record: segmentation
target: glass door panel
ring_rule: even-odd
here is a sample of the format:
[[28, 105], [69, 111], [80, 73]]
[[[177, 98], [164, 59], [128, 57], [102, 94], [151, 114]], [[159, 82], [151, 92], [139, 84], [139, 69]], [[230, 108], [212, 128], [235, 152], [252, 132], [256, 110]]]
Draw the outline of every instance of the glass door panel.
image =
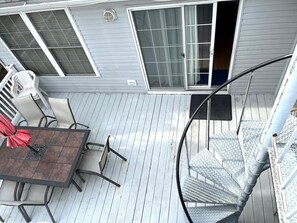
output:
[[210, 52], [211, 52], [212, 30], [213, 4], [206, 4], [202, 5], [184, 6], [185, 22], [185, 28], [186, 70], [187, 82], [189, 87], [194, 86], [209, 86], [209, 75], [211, 72], [211, 60], [212, 60]]
[[181, 8], [169, 8], [167, 9], [157, 9], [151, 10], [135, 11], [132, 13], [138, 38], [148, 82], [150, 89], [159, 88], [184, 88], [184, 61], [182, 56], [183, 52], [182, 25]]

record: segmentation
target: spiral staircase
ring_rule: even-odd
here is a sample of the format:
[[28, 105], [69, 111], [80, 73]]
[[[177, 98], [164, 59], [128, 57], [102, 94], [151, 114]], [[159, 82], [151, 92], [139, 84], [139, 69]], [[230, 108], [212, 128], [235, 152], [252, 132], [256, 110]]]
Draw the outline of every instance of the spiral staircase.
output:
[[[211, 223], [216, 222], [225, 223], [238, 222], [239, 217], [261, 173], [271, 165], [268, 153], [272, 146], [272, 137], [277, 135], [275, 143], [275, 149], [281, 151], [288, 141], [293, 141], [287, 147], [291, 148], [296, 139], [291, 139], [297, 125], [297, 117], [289, 114], [296, 100], [297, 95], [290, 92], [296, 92], [297, 86], [297, 50], [295, 49], [294, 53], [265, 62], [235, 76], [218, 88], [203, 101], [192, 116], [188, 122], [181, 138], [178, 150], [176, 166], [176, 173], [177, 187], [181, 203], [184, 210], [185, 216], [187, 222]], [[208, 137], [208, 146], [192, 157], [189, 156], [186, 140], [188, 130], [192, 122], [195, 115], [204, 104], [211, 104], [207, 102], [218, 92], [229, 84], [241, 77], [249, 73], [251, 77], [247, 87], [246, 96], [249, 90], [253, 74], [255, 70], [273, 63], [292, 57], [268, 121], [267, 123], [251, 120], [241, 120], [237, 130], [218, 134]], [[188, 164], [188, 174], [185, 176], [181, 176], [181, 157], [182, 151], [186, 151]], [[295, 196], [288, 196], [287, 203], [294, 202], [289, 200], [297, 196], [296, 187], [287, 187], [280, 193], [295, 194]], [[290, 218], [287, 222], [297, 222], [297, 210], [294, 211], [294, 205], [292, 210], [286, 210], [292, 212]], [[196, 176], [202, 176], [207, 180], [202, 180]], [[244, 112], [244, 103], [240, 120]], [[210, 114], [208, 114], [207, 122], [209, 122]], [[296, 158], [294, 165], [297, 165]]]

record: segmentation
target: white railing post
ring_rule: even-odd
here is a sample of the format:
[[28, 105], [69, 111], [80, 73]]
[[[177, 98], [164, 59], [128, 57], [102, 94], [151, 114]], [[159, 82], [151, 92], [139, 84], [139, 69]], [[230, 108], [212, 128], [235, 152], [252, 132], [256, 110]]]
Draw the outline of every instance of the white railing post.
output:
[[240, 210], [244, 207], [256, 183], [258, 178], [263, 170], [263, 168], [266, 163], [268, 159], [268, 149], [271, 145], [271, 138], [275, 133], [279, 134], [282, 129], [289, 114], [297, 98], [297, 92], [296, 94], [297, 84], [297, 45], [296, 45], [291, 59], [281, 86], [275, 101], [267, 123], [261, 136], [261, 140], [258, 144], [258, 148], [250, 167], [249, 166], [247, 179], [245, 181], [244, 188], [242, 193], [238, 200], [238, 206]]
[[271, 147], [271, 137], [274, 133], [279, 134], [282, 129], [285, 122], [290, 113], [291, 110], [296, 101], [297, 97], [297, 91], [296, 93], [297, 85], [297, 45], [295, 45], [295, 48], [284, 78], [281, 85], [280, 89], [278, 93], [268, 120], [267, 124], [264, 129], [260, 142], [265, 147]]
[[7, 73], [6, 75], [0, 83], [0, 113], [4, 114], [5, 115], [11, 120], [17, 119], [18, 115], [18, 113], [17, 111], [11, 102], [12, 95], [10, 89], [11, 91], [11, 83], [12, 85], [11, 79], [12, 75], [16, 72], [16, 70], [13, 65], [10, 65], [5, 67], [6, 71], [7, 69]]

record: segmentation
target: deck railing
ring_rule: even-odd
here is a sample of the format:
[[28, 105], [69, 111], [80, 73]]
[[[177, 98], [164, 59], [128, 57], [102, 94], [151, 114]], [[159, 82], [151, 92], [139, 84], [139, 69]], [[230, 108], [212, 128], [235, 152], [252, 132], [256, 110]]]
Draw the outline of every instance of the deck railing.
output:
[[188, 221], [191, 223], [193, 222], [187, 210], [187, 208], [183, 198], [180, 179], [180, 173], [181, 155], [184, 143], [185, 141], [185, 147], [187, 156], [187, 160], [188, 170], [190, 173], [189, 166], [189, 154], [186, 137], [189, 129], [196, 115], [200, 110], [203, 107], [207, 104], [207, 122], [206, 145], [208, 150], [209, 138], [209, 134], [210, 112], [211, 108], [210, 103], [211, 99], [220, 91], [226, 87], [230, 84], [243, 76], [250, 75], [245, 94], [241, 113], [239, 122], [237, 128], [237, 135], [241, 124], [244, 111], [245, 107], [246, 99], [249, 92], [250, 86], [256, 70], [277, 62], [287, 59], [292, 57], [292, 53], [287, 55], [281, 56], [264, 62], [250, 68], [236, 75], [215, 89], [212, 93], [207, 96], [204, 100], [197, 108], [190, 118], [185, 127], [180, 140], [177, 153], [176, 164], [176, 179], [178, 192], [181, 203], [185, 214]]
[[12, 76], [15, 72], [13, 65], [10, 65], [4, 68], [8, 71], [6, 75], [0, 83], [0, 114], [2, 114], [6, 115], [9, 119], [13, 121], [18, 115], [18, 113], [16, 109], [11, 102], [11, 98], [13, 97], [10, 91], [12, 83], [11, 78]]

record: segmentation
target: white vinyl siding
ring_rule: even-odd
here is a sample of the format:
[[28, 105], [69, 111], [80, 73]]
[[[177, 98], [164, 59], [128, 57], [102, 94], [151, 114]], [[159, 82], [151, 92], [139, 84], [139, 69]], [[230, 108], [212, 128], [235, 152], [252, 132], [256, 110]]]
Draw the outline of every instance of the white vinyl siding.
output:
[[[113, 2], [69, 8], [70, 13], [72, 16], [92, 58], [96, 67], [100, 72], [101, 77], [56, 77], [50, 76], [44, 77], [40, 77], [41, 87], [45, 90], [51, 92], [142, 92], [147, 92], [141, 67], [127, 13], [127, 8], [131, 8], [142, 6], [144, 9], [150, 6], [162, 5], [180, 2], [180, 1], [163, 2], [136, 0], [132, 1], [127, 1]], [[296, 37], [297, 29], [297, 0], [245, 0], [243, 11], [241, 26], [239, 30], [238, 42], [235, 51], [234, 69], [232, 75], [236, 74], [250, 67], [268, 59], [285, 54], [290, 52]], [[286, 63], [284, 62], [270, 67], [257, 74], [252, 89], [253, 92], [270, 92], [274, 93]], [[0, 59], [6, 64], [16, 64], [15, 60], [9, 51], [0, 43]], [[119, 18], [113, 22], [106, 22], [103, 18], [102, 13], [107, 8], [114, 8]], [[246, 86], [243, 80], [233, 85], [230, 88], [232, 92], [244, 92]], [[136, 80], [137, 86], [127, 86], [127, 80]], [[21, 70], [20, 64], [16, 66]], [[191, 1], [183, 1], [183, 3]]]
[[[113, 22], [106, 22], [103, 18], [102, 14], [105, 9], [111, 7], [100, 4], [91, 6], [78, 8], [71, 8], [70, 11], [77, 26], [86, 44], [95, 64], [100, 72], [101, 77], [68, 77], [57, 79], [53, 77], [41, 77], [41, 83], [44, 89], [48, 91], [66, 91], [103, 92], [146, 92], [146, 90], [134, 41], [127, 14], [126, 7], [119, 5], [114, 7], [117, 13], [118, 19]], [[128, 86], [127, 80], [136, 80], [137, 86]]]
[[[297, 0], [273, 0], [269, 1], [261, 0], [246, 0], [244, 3], [241, 25], [239, 32], [238, 41], [236, 51], [232, 76], [237, 74], [253, 66], [270, 59], [290, 53], [292, 49], [297, 32]], [[282, 76], [286, 63], [286, 61], [282, 61], [262, 69], [256, 72], [251, 87], [251, 92], [264, 93], [274, 93], [278, 86], [279, 81]], [[230, 88], [231, 93], [244, 93], [246, 86], [247, 78], [243, 78], [233, 83]]]

